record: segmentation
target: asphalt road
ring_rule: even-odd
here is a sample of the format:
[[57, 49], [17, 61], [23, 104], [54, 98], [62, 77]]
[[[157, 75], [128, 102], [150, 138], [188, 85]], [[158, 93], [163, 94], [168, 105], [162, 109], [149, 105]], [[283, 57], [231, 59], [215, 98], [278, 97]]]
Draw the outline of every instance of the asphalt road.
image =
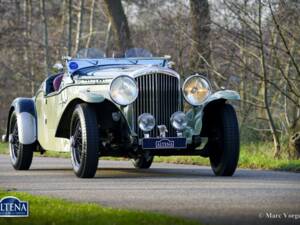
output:
[[[233, 177], [215, 177], [209, 167], [168, 164], [153, 164], [150, 170], [135, 170], [129, 161], [99, 161], [99, 169], [94, 179], [77, 179], [73, 173], [69, 159], [43, 158], [35, 157], [30, 171], [15, 171], [10, 164], [9, 157], [5, 155], [0, 155], [0, 187], [37, 194], [59, 197], [76, 201], [93, 202], [108, 206], [123, 208], [147, 210], [196, 219], [206, 224], [300, 224], [300, 174], [294, 173], [239, 169]], [[285, 218], [285, 214], [293, 218]]]

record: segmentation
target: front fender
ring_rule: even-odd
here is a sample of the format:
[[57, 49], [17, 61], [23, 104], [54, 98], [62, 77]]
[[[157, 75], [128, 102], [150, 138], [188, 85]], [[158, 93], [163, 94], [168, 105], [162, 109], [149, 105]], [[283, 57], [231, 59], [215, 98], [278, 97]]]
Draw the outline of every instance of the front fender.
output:
[[84, 91], [80, 91], [78, 97], [80, 99], [84, 102], [91, 103], [99, 103], [103, 102], [106, 98], [102, 95], [98, 93], [94, 92]]
[[203, 124], [203, 120], [204, 110], [211, 105], [215, 103], [220, 103], [224, 104], [227, 100], [240, 100], [240, 96], [237, 91], [227, 90], [222, 90], [214, 93], [208, 97], [208, 98], [203, 105], [196, 107], [194, 107], [186, 112], [186, 115], [188, 119], [188, 126], [184, 133], [190, 143], [192, 140], [192, 136], [195, 135], [200, 135], [202, 128]]
[[88, 92], [83, 92], [79, 94], [78, 98], [72, 100], [68, 104], [64, 109], [62, 114], [60, 117], [55, 133], [55, 137], [64, 138], [69, 138], [70, 132], [70, 128], [71, 118], [74, 110], [77, 104], [86, 103], [92, 105], [97, 112], [98, 122], [101, 122], [103, 126], [108, 127], [112, 123], [112, 112], [120, 112], [122, 116], [122, 120], [124, 125], [123, 131], [129, 133], [130, 127], [124, 115], [122, 110], [113, 102], [109, 99], [105, 97], [94, 92], [86, 93]]
[[92, 92], [87, 90], [81, 90], [83, 91], [79, 91], [77, 96], [66, 104], [62, 111], [61, 115], [59, 116], [59, 120], [56, 129], [55, 135], [56, 137], [60, 137], [67, 138], [69, 134], [69, 123], [74, 109], [77, 104], [84, 103], [84, 102], [97, 104], [98, 103], [102, 103], [107, 99], [101, 94], [96, 92]]
[[240, 94], [239, 96], [238, 92], [231, 90], [220, 90], [222, 91], [218, 91], [209, 96], [207, 100], [205, 101], [204, 106], [208, 105], [209, 103], [213, 101], [222, 99], [227, 100], [240, 100]]
[[19, 139], [20, 143], [26, 145], [34, 143], [36, 140], [37, 127], [36, 120], [36, 113], [34, 101], [32, 98], [18, 98], [13, 101], [13, 102], [10, 109], [7, 124], [7, 128], [5, 138], [3, 138], [3, 141], [7, 142], [8, 141], [10, 126], [10, 119], [13, 112], [15, 111], [17, 118], [18, 129]]

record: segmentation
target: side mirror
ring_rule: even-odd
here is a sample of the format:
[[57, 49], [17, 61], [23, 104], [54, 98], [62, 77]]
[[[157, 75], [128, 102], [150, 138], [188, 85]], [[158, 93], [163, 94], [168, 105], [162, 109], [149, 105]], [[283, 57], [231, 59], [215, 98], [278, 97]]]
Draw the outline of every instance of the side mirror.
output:
[[64, 68], [62, 64], [59, 62], [57, 63], [55, 63], [52, 68], [54, 73], [58, 73], [63, 72]]

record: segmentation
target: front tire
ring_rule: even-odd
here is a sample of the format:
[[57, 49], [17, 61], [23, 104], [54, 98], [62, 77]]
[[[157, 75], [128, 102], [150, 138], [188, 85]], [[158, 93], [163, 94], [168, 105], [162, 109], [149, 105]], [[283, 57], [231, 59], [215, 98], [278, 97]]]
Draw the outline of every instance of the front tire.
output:
[[18, 124], [18, 120], [15, 110], [10, 117], [9, 126], [9, 145], [10, 157], [12, 165], [16, 170], [27, 170], [30, 168], [32, 161], [33, 157], [33, 153], [36, 149], [36, 143], [31, 144], [27, 145], [20, 143], [19, 136]]
[[94, 177], [97, 170], [98, 165], [99, 153], [99, 133], [96, 113], [90, 105], [86, 104], [78, 104], [73, 113], [71, 121], [70, 143], [71, 147], [71, 158], [74, 171], [77, 177], [84, 178], [90, 178]]
[[239, 130], [237, 117], [234, 109], [230, 104], [225, 104], [218, 108], [218, 112], [216, 112], [209, 139], [210, 153], [210, 161], [213, 172], [218, 176], [232, 176], [237, 168], [239, 157], [240, 148], [239, 135]]

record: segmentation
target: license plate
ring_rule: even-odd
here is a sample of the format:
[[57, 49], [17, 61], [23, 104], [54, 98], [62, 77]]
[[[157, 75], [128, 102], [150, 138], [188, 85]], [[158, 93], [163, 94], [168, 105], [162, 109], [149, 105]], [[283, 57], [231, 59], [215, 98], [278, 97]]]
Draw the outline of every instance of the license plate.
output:
[[144, 138], [142, 142], [142, 145], [143, 149], [181, 149], [186, 148], [186, 138], [171, 137], [169, 138]]

